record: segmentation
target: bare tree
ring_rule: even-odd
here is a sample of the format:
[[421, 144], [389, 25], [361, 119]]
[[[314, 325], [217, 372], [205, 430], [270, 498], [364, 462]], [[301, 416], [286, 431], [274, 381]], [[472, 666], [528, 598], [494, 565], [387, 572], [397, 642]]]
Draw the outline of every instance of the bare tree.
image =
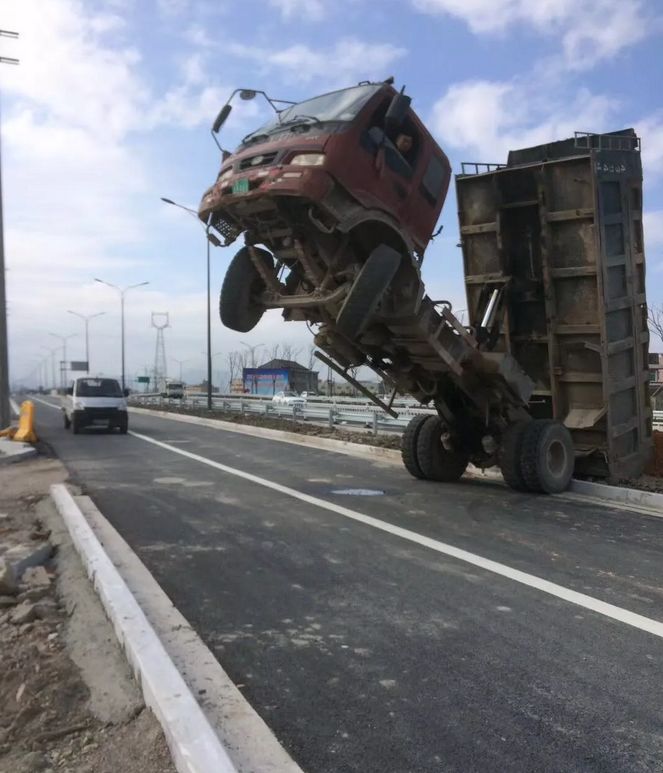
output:
[[650, 330], [663, 342], [663, 304], [648, 309], [648, 322]]
[[279, 354], [281, 349], [281, 345], [277, 343], [273, 345], [269, 351], [270, 351], [270, 359], [272, 360], [279, 359]]
[[227, 354], [227, 367], [229, 378], [229, 389], [231, 390], [234, 381], [242, 375], [243, 368], [247, 367], [247, 364], [249, 353], [244, 351], [232, 351]]
[[301, 352], [301, 347], [295, 347], [291, 344], [285, 343], [281, 345], [282, 356], [281, 354], [283, 360], [291, 361], [295, 361]]

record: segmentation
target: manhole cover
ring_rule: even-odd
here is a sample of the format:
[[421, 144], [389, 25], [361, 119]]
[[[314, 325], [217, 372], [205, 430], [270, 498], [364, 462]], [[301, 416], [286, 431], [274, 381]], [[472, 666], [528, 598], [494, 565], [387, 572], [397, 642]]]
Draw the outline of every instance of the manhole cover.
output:
[[361, 496], [377, 496], [384, 495], [385, 492], [383, 490], [379, 490], [360, 488], [348, 488], [342, 489], [332, 490], [332, 494], [338, 495]]

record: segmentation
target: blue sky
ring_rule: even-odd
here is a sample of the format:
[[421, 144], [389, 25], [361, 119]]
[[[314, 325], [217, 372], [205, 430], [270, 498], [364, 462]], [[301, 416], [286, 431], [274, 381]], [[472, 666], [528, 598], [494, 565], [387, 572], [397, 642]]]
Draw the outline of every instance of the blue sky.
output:
[[[645, 173], [646, 241], [649, 304], [663, 304], [663, 103], [662, 6], [653, 0], [386, 0], [215, 0], [4, 0], [0, 27], [20, 32], [20, 41], [1, 40], [2, 54], [21, 58], [20, 67], [1, 67], [3, 166], [12, 377], [26, 377], [57, 342], [49, 333], [78, 334], [70, 343], [69, 356], [83, 358], [82, 324], [66, 311], [107, 312], [91, 324], [92, 369], [109, 375], [119, 372], [119, 302], [111, 290], [93, 282], [95, 276], [122, 285], [149, 280], [150, 285], [128, 294], [128, 372], [143, 371], [154, 359], [154, 331], [150, 329], [150, 311], [168, 311], [172, 322], [165, 338], [169, 357], [188, 360], [183, 366], [185, 380], [197, 381], [203, 373], [205, 314], [203, 232], [187, 214], [159, 202], [164, 195], [193, 208], [218, 171], [219, 157], [208, 130], [220, 106], [235, 86], [263, 88], [274, 96], [295, 100], [361, 80], [395, 75], [451, 159], [455, 172], [463, 160], [502, 161], [508, 149], [569, 136], [574, 130], [601, 131], [635, 126], [642, 137]], [[443, 234], [427, 251], [424, 274], [431, 295], [451, 298], [459, 309], [464, 302], [455, 200], [451, 190], [442, 214]], [[253, 333], [240, 337], [222, 328], [215, 313], [213, 321], [215, 372], [225, 371], [225, 355], [245, 342], [301, 346], [305, 361], [311, 337], [303, 324], [282, 322], [277, 313], [269, 313]], [[268, 116], [259, 103], [244, 103], [224, 129], [222, 139], [229, 147]], [[213, 305], [232, 251], [213, 250]], [[171, 375], [179, 375], [179, 365], [170, 359]]]

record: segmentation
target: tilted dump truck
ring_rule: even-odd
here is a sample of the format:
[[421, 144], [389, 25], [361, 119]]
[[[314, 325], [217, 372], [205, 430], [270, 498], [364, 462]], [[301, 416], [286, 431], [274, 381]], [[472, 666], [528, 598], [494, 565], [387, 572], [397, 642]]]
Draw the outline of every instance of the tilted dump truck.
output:
[[[268, 308], [282, 308], [284, 319], [305, 321], [314, 332], [318, 358], [360, 388], [347, 371], [366, 365], [398, 391], [436, 408], [437, 416], [416, 416], [403, 434], [402, 461], [415, 478], [456, 481], [470, 462], [481, 468], [499, 465], [507, 483], [515, 489], [553, 493], [566, 489], [574, 469], [600, 475], [635, 475], [642, 469], [651, 441], [644, 380], [647, 358], [641, 216], [641, 172], [638, 140], [631, 131], [612, 135], [582, 135], [573, 140], [511, 153], [507, 165], [473, 165], [456, 179], [470, 321], [467, 328], [455, 317], [448, 302], [427, 297], [420, 270], [446, 196], [452, 172], [447, 157], [411, 108], [410, 99], [389, 80], [331, 92], [296, 104], [270, 98], [263, 92], [239, 88], [220, 112], [212, 129], [214, 139], [231, 111], [231, 99], [265, 98], [274, 110], [273, 119], [245, 137], [233, 154], [226, 150], [216, 182], [203, 196], [198, 212], [213, 243], [229, 245], [243, 235], [244, 243], [231, 261], [220, 293], [220, 317], [225, 326], [244, 333], [253, 328]], [[366, 394], [393, 415], [392, 405]]]

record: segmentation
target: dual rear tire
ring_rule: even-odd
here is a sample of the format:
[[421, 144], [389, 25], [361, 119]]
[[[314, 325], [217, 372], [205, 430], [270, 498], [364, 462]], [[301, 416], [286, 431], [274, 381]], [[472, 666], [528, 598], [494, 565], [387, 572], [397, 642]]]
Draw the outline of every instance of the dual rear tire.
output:
[[448, 450], [441, 440], [446, 427], [438, 416], [415, 416], [408, 425], [402, 437], [401, 449], [402, 459], [407, 470], [416, 478], [444, 482], [455, 482], [461, 478], [469, 462], [467, 454], [460, 450]]
[[541, 419], [527, 422], [518, 422], [508, 428], [504, 435], [499, 457], [499, 463], [505, 482], [515, 490], [551, 494], [563, 492], [568, 486], [573, 473], [575, 458], [575, 452], [572, 438], [568, 429], [559, 422], [547, 419]]
[[[564, 425], [557, 421], [544, 419], [520, 422], [511, 425], [504, 434], [499, 454], [499, 463], [505, 482], [512, 488], [519, 491], [551, 494], [563, 492], [569, 485], [573, 472], [575, 460], [575, 451], [570, 433]], [[446, 427], [438, 416], [416, 416], [410, 421], [402, 437], [401, 452], [404, 465], [414, 478], [446, 482], [454, 482], [460, 479], [465, 471], [469, 461], [468, 455], [461, 450], [448, 450], [441, 439]]]

